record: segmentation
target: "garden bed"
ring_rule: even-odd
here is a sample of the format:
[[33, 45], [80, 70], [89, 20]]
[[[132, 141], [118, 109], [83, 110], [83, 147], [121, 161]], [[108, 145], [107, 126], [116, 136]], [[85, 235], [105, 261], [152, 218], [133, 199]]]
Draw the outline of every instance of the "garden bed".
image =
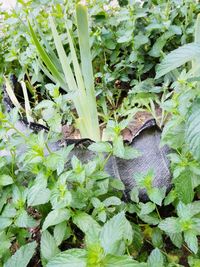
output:
[[0, 253], [0, 266], [7, 267], [45, 266], [50, 267], [68, 266], [73, 267], [198, 267], [200, 263], [199, 237], [200, 213], [200, 122], [199, 75], [200, 67], [198, 59], [200, 55], [200, 4], [191, 0], [183, 1], [87, 1], [87, 4], [59, 0], [47, 1], [17, 1], [15, 10], [0, 10], [1, 21], [0, 26], [2, 32], [0, 36], [1, 84], [2, 90], [0, 110]]

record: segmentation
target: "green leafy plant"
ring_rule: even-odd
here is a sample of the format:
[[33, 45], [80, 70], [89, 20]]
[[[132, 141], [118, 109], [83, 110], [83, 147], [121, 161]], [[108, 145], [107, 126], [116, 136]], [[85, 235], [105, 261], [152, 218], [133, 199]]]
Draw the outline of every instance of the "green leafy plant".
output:
[[78, 116], [77, 125], [83, 138], [89, 138], [95, 141], [100, 141], [100, 132], [99, 128], [95, 93], [94, 86], [94, 81], [89, 43], [89, 40], [87, 11], [86, 7], [77, 4], [76, 10], [79, 42], [81, 61], [81, 68], [80, 68], [70, 32], [67, 26], [67, 33], [73, 65], [73, 71], [70, 65], [70, 61], [65, 52], [63, 46], [52, 17], [49, 19], [54, 41], [59, 58], [60, 64], [62, 67], [62, 73], [59, 72], [56, 64], [58, 59], [54, 60], [50, 57], [41, 45], [30, 23], [29, 24], [31, 35], [36, 46], [41, 59], [46, 66], [42, 66], [46, 73], [49, 73], [49, 76], [65, 90], [69, 92], [75, 106]]

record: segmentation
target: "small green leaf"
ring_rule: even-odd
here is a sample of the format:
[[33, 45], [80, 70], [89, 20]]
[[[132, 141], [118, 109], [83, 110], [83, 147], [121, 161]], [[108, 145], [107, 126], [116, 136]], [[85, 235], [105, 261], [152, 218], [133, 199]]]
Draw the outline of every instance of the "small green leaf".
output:
[[162, 248], [163, 244], [162, 232], [159, 228], [155, 227], [157, 228], [153, 228], [152, 237], [152, 242], [154, 246], [155, 247]]
[[110, 181], [110, 185], [114, 188], [118, 190], [124, 190], [125, 188], [125, 187], [122, 181], [118, 179], [115, 178], [111, 178]]
[[69, 210], [65, 209], [58, 209], [51, 211], [47, 216], [45, 219], [45, 220], [42, 227], [42, 231], [46, 230], [49, 226], [57, 225], [58, 224], [64, 221], [68, 221], [71, 216], [71, 212]]
[[96, 143], [92, 143], [88, 148], [89, 150], [94, 151], [100, 153], [108, 153], [112, 152], [112, 145], [110, 143], [106, 142], [98, 142]]
[[151, 253], [149, 257], [148, 256], [147, 267], [164, 267], [164, 258], [162, 254], [158, 248], [155, 248]]
[[37, 248], [37, 244], [34, 240], [34, 242], [29, 243], [19, 248], [14, 255], [10, 258], [8, 260], [4, 265], [4, 267], [26, 267], [33, 256], [35, 252], [36, 246]]
[[125, 267], [147, 267], [147, 265], [143, 263], [141, 263], [134, 261], [131, 257], [127, 256], [121, 256], [107, 255], [103, 261], [103, 266], [106, 267], [112, 267], [116, 266]]
[[15, 221], [15, 225], [19, 227], [24, 228], [29, 227], [27, 228], [36, 227], [38, 224], [38, 222], [36, 221], [30, 216], [28, 214], [25, 210], [22, 210], [18, 215], [16, 220]]
[[177, 49], [176, 49], [167, 55], [158, 67], [157, 71], [156, 78], [157, 79], [171, 71], [190, 61], [191, 61], [196, 58], [200, 57], [200, 45], [195, 43], [191, 43], [182, 46]]
[[49, 260], [54, 257], [54, 256], [60, 252], [60, 251], [57, 246], [55, 240], [50, 233], [47, 230], [42, 233], [40, 246], [41, 250], [41, 254], [44, 259]]
[[161, 206], [163, 200], [165, 196], [166, 190], [166, 188], [165, 187], [161, 188], [153, 187], [155, 188], [152, 188], [148, 190], [147, 191], [149, 197], [152, 202], [156, 203], [156, 204]]
[[65, 221], [63, 222], [62, 222], [56, 225], [54, 229], [54, 238], [56, 242], [56, 245], [59, 246], [61, 244], [65, 237], [67, 230], [67, 225]]
[[191, 250], [196, 254], [198, 251], [199, 246], [198, 245], [198, 240], [195, 233], [191, 230], [184, 232], [184, 238], [186, 243]]
[[101, 229], [100, 225], [88, 214], [83, 212], [76, 212], [75, 216], [73, 218], [73, 223], [77, 225], [86, 235], [87, 239], [87, 241], [90, 245], [90, 243], [94, 243], [98, 242], [98, 239], [99, 233]]
[[170, 217], [168, 218], [167, 218], [159, 223], [158, 227], [162, 230], [168, 233], [175, 234], [180, 233], [181, 231], [181, 226], [179, 222], [179, 219], [178, 218]]
[[110, 206], [114, 205], [112, 206], [119, 205], [121, 204], [121, 201], [118, 197], [112, 196], [108, 198], [103, 201], [103, 202], [106, 207]]
[[2, 230], [11, 225], [12, 223], [12, 219], [10, 218], [2, 217], [1, 215], [0, 220], [0, 230]]
[[51, 192], [44, 184], [40, 183], [37, 183], [31, 187], [28, 192], [27, 201], [28, 206], [35, 206], [47, 203], [48, 202], [50, 198]]
[[3, 175], [0, 175], [0, 186], [6, 186], [12, 184], [13, 184], [13, 178], [10, 176], [5, 174], [1, 174]]
[[101, 244], [107, 254], [111, 254], [122, 255], [124, 252], [125, 246], [123, 242], [123, 240], [130, 241], [128, 242], [132, 241], [132, 229], [130, 223], [126, 220], [124, 212], [121, 212], [105, 223], [103, 227], [101, 232], [100, 237]]
[[130, 197], [133, 202], [139, 203], [139, 191], [136, 187], [132, 189], [130, 193]]
[[123, 159], [129, 160], [137, 158], [142, 155], [141, 154], [137, 149], [136, 149], [132, 147], [128, 146], [124, 146], [124, 154]]
[[87, 255], [85, 250], [83, 249], [70, 249], [57, 255], [48, 262], [47, 267], [85, 267], [87, 266], [86, 261], [87, 263], [86, 257]]
[[180, 174], [175, 180], [174, 178], [175, 190], [178, 196], [179, 200], [186, 204], [191, 203], [194, 197], [194, 193], [192, 185], [191, 174], [192, 173], [188, 170], [186, 170]]
[[120, 158], [124, 158], [125, 152], [125, 150], [122, 136], [118, 136], [114, 138], [113, 143], [113, 155]]
[[140, 211], [140, 215], [145, 215], [150, 213], [155, 209], [156, 205], [154, 203], [150, 202], [146, 203], [139, 203], [139, 206], [141, 210]]
[[183, 241], [182, 233], [177, 233], [171, 234], [173, 233], [167, 233], [169, 236], [172, 242], [176, 247], [181, 248]]

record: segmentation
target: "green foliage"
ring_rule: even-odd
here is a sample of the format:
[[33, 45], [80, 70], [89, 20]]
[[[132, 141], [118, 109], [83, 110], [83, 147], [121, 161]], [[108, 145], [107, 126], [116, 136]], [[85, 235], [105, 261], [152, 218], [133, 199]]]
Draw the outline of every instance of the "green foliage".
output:
[[[25, 266], [39, 262], [44, 266], [110, 267], [114, 266], [135, 267], [182, 267], [187, 260], [189, 266], [195, 267], [199, 266], [200, 207], [199, 196], [200, 189], [199, 138], [199, 34], [200, 16], [195, 23], [196, 16], [200, 9], [199, 3], [191, 0], [183, 1], [119, 1], [119, 6], [114, 7], [110, 5], [112, 1], [88, 1], [89, 20], [87, 24], [84, 8], [78, 7], [80, 14], [75, 21], [75, 1], [38, 1], [18, 2], [16, 9], [9, 13], [1, 11], [3, 24], [0, 46], [1, 71], [4, 74], [15, 73], [23, 86], [24, 104], [6, 77], [6, 90], [17, 108], [8, 113], [3, 113], [0, 106], [0, 152], [7, 152], [0, 160], [0, 266]], [[129, 194], [129, 200], [125, 201], [124, 194], [125, 186], [121, 181], [108, 175], [105, 170], [105, 165], [109, 158], [113, 156], [129, 160], [141, 156], [138, 151], [124, 144], [122, 134], [136, 113], [144, 110], [150, 112], [160, 126], [164, 127], [162, 135], [162, 144], [167, 145], [172, 149], [169, 158], [171, 163], [172, 189], [166, 192], [166, 188], [155, 188], [153, 182], [155, 174], [153, 169], [143, 173], [132, 173], [136, 184]], [[94, 157], [87, 162], [83, 162], [76, 156], [71, 157], [74, 146], [63, 146], [57, 151], [50, 145], [61, 139], [62, 124], [66, 122], [72, 125], [77, 117], [71, 99], [77, 100], [77, 95], [68, 91], [70, 85], [86, 90], [79, 98], [80, 106], [93, 124], [92, 115], [96, 118], [97, 114], [89, 114], [85, 99], [89, 103], [96, 98], [99, 117], [103, 125], [102, 142], [93, 143], [87, 148], [93, 152]], [[26, 118], [39, 120], [50, 127], [50, 132], [39, 131], [39, 133], [19, 131], [17, 127], [19, 117], [18, 110], [22, 114], [31, 115]], [[30, 24], [31, 35], [41, 55], [41, 60], [37, 60], [37, 52], [28, 33], [27, 16], [35, 23]], [[147, 192], [148, 197], [145, 203], [141, 202], [141, 190]], [[91, 130], [87, 121], [85, 128]], [[80, 54], [75, 50], [80, 46]], [[156, 70], [157, 80], [153, 79]], [[48, 18], [51, 12], [50, 25]]]
[[36, 242], [31, 242], [33, 243], [30, 243], [21, 247], [4, 265], [6, 267], [10, 267], [19, 266], [26, 267], [29, 262], [33, 256], [33, 255], [35, 252], [36, 246], [37, 246]]

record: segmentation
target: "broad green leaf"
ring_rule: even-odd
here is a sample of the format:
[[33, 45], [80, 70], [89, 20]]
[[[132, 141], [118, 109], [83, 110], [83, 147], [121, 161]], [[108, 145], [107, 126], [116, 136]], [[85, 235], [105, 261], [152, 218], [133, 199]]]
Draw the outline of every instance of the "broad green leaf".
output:
[[49, 226], [57, 225], [58, 224], [64, 221], [68, 221], [71, 216], [71, 212], [69, 210], [65, 209], [56, 209], [52, 211], [46, 216], [45, 220], [42, 227], [42, 231], [46, 230]]
[[175, 180], [174, 178], [175, 190], [180, 201], [181, 201], [186, 204], [192, 202], [194, 195], [194, 193], [192, 185], [191, 176], [191, 172], [186, 170], [180, 174]]
[[137, 187], [136, 187], [132, 189], [130, 193], [130, 197], [133, 202], [139, 203], [139, 191]]
[[124, 158], [125, 153], [125, 149], [123, 140], [122, 136], [116, 136], [118, 137], [114, 138], [113, 143], [113, 155], [120, 158]]
[[73, 223], [77, 225], [81, 230], [81, 231], [85, 233], [87, 240], [88, 243], [94, 243], [98, 242], [98, 238], [101, 228], [99, 224], [88, 214], [84, 212], [76, 212], [75, 216], [73, 218]]
[[165, 196], [166, 191], [166, 187], [159, 188], [155, 187], [153, 188], [152, 188], [149, 190], [147, 190], [148, 195], [151, 201], [161, 206], [163, 200]]
[[66, 222], [64, 222], [66, 221], [62, 222], [58, 224], [54, 227], [54, 238], [56, 242], [56, 245], [59, 246], [61, 244], [65, 237], [67, 230], [68, 230]]
[[198, 251], [199, 246], [198, 245], [198, 240], [194, 232], [191, 231], [193, 230], [189, 230], [189, 231], [184, 232], [184, 238], [186, 243], [191, 250], [196, 254]]
[[191, 217], [192, 217], [200, 213], [200, 201], [195, 201], [187, 205], [187, 209], [191, 210], [190, 211]]
[[167, 218], [159, 223], [158, 227], [162, 230], [166, 232], [166, 233], [175, 234], [180, 233], [181, 231], [181, 226], [179, 222], [178, 218], [170, 217], [168, 218]]
[[171, 71], [175, 69], [188, 62], [200, 57], [200, 45], [196, 43], [191, 43], [189, 44], [183, 45], [183, 46], [176, 49], [167, 55], [158, 67], [156, 75], [156, 79], [157, 79]]
[[26, 267], [33, 256], [35, 252], [36, 246], [37, 248], [37, 244], [34, 240], [34, 242], [29, 243], [19, 248], [11, 258], [9, 258], [7, 262], [4, 265], [4, 267]]
[[121, 200], [117, 197], [113, 196], [110, 197], [105, 199], [103, 202], [106, 207], [111, 206], [120, 205], [121, 204]]
[[141, 228], [138, 224], [131, 223], [131, 224], [133, 231], [133, 239], [132, 244], [134, 248], [136, 251], [140, 251], [141, 247], [142, 249], [143, 243], [143, 237], [144, 239], [143, 234]]
[[118, 190], [125, 190], [125, 187], [122, 181], [118, 179], [114, 178], [111, 178], [110, 181], [110, 185], [114, 188]]
[[162, 254], [158, 248], [155, 248], [151, 253], [149, 257], [148, 256], [147, 267], [164, 267], [164, 258]]
[[156, 225], [159, 224], [160, 220], [160, 219], [157, 214], [158, 213], [153, 212], [153, 213], [145, 215], [142, 215], [138, 214], [141, 220], [142, 220], [148, 224], [152, 225]]
[[141, 154], [137, 149], [136, 149], [130, 146], [124, 146], [124, 154], [123, 159], [129, 160], [137, 158], [142, 155]]
[[88, 148], [89, 150], [101, 153], [108, 153], [112, 152], [112, 145], [110, 143], [106, 142], [99, 142], [95, 143], [92, 143]]
[[31, 187], [28, 192], [27, 201], [28, 206], [35, 206], [47, 203], [48, 202], [50, 198], [51, 192], [44, 184], [40, 183], [37, 183]]
[[2, 217], [10, 218], [14, 218], [16, 215], [17, 211], [12, 203], [8, 203], [3, 210], [2, 215]]
[[153, 228], [152, 237], [152, 243], [154, 246], [155, 247], [161, 248], [163, 247], [163, 243], [162, 232], [159, 228], [155, 227], [157, 228]]
[[29, 215], [28, 214], [25, 210], [22, 210], [18, 215], [16, 220], [15, 221], [15, 225], [22, 228], [26, 228], [29, 227], [27, 228], [36, 227], [38, 224], [38, 222], [36, 221]]
[[47, 230], [43, 232], [41, 236], [41, 241], [40, 246], [42, 258], [49, 260], [54, 257], [54, 256], [60, 252], [60, 251], [57, 246], [55, 240], [50, 233]]
[[180, 202], [179, 202], [177, 206], [177, 215], [181, 218], [186, 219], [190, 219], [192, 216], [189, 206], [190, 206], [190, 204], [186, 205], [184, 203]]
[[189, 115], [186, 122], [186, 128], [185, 135], [186, 141], [194, 158], [199, 161], [200, 159], [200, 99], [196, 100], [198, 101], [193, 102], [193, 103], [191, 107]]
[[11, 176], [9, 175], [4, 174], [0, 175], [0, 186], [6, 186], [14, 183], [14, 182]]
[[106, 267], [112, 267], [116, 266], [123, 267], [147, 267], [147, 264], [143, 263], [141, 263], [137, 262], [130, 257], [128, 256], [121, 256], [107, 255], [103, 261], [103, 266]]
[[139, 207], [141, 208], [140, 215], [145, 215], [150, 213], [154, 210], [156, 206], [155, 204], [151, 202], [146, 202], [148, 203], [139, 203]]
[[2, 230], [11, 225], [12, 223], [12, 219], [10, 218], [2, 217], [1, 215], [0, 220], [0, 230]]
[[100, 236], [100, 241], [102, 246], [107, 254], [111, 254], [122, 255], [124, 252], [125, 247], [123, 241], [129, 241], [129, 243], [132, 239], [132, 229], [129, 222], [126, 220], [124, 212], [121, 212], [113, 217], [108, 221], [105, 223], [102, 229]]
[[88, 265], [86, 264], [87, 260], [86, 258], [87, 254], [86, 251], [83, 249], [70, 249], [68, 250], [60, 253], [53, 258], [47, 263], [47, 267], [85, 267]]
[[12, 245], [11, 241], [9, 237], [6, 233], [7, 232], [4, 231], [0, 232], [0, 241], [1, 239], [0, 246], [0, 257], [2, 258], [3, 255], [7, 253], [7, 252], [11, 246]]
[[168, 233], [169, 236], [173, 244], [180, 249], [182, 245], [183, 241], [183, 238], [182, 233], [172, 233], [174, 234]]

